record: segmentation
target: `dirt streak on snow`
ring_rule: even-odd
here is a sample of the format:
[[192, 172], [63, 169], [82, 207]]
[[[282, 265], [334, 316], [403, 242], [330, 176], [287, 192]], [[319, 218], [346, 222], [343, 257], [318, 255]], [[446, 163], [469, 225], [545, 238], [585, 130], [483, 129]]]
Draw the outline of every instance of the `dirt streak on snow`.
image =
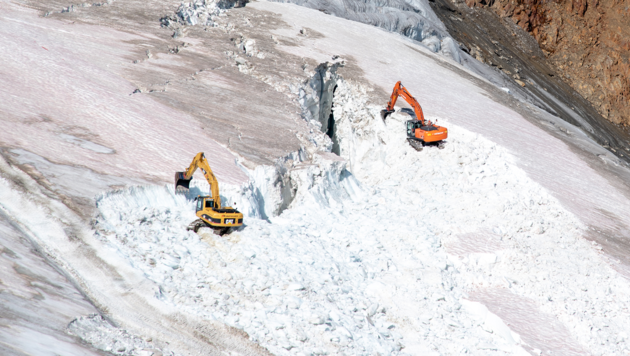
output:
[[97, 311], [72, 284], [39, 253], [28, 238], [4, 212], [2, 203], [0, 203], [0, 318], [2, 325], [0, 336], [0, 354], [5, 355], [24, 354], [41, 355], [55, 353], [59, 355], [76, 356], [99, 355], [96, 351], [84, 346], [81, 341], [64, 333], [68, 322], [78, 315], [92, 313]]
[[526, 349], [535, 354], [572, 356], [576, 355], [590, 355], [582, 347], [573, 340], [570, 333], [566, 327], [551, 315], [542, 313], [532, 300], [515, 295], [506, 289], [487, 288], [473, 290], [469, 295], [470, 300], [480, 302], [487, 306], [489, 310], [501, 318], [515, 332], [520, 336], [527, 345]]
[[477, 253], [495, 253], [507, 248], [508, 248], [508, 245], [502, 242], [502, 237], [490, 231], [477, 231], [479, 232], [465, 233], [456, 235], [451, 237], [445, 241], [445, 248], [448, 253], [457, 256], [465, 257], [470, 254]]
[[86, 167], [100, 173], [159, 181], [171, 181], [173, 172], [184, 169], [196, 152], [205, 151], [218, 177], [223, 181], [237, 183], [245, 182], [248, 177], [234, 164], [235, 156], [207, 136], [195, 118], [159, 103], [146, 95], [130, 95], [136, 88], [118, 74], [122, 58], [132, 58], [132, 42], [142, 37], [99, 26], [96, 36], [94, 26], [67, 23], [37, 16], [35, 11], [10, 4], [0, 15], [0, 41], [6, 46], [3, 64], [0, 70], [0, 95], [3, 99], [0, 103], [5, 122], [9, 122], [0, 133], [0, 140], [4, 145], [21, 148], [62, 164]]

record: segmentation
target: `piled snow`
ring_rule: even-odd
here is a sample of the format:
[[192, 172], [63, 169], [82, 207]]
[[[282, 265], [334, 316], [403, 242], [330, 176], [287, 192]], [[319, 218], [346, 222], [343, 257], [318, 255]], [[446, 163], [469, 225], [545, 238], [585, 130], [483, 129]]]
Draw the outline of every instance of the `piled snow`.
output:
[[68, 326], [68, 332], [81, 338], [89, 343], [96, 348], [116, 355], [127, 356], [149, 356], [153, 355], [172, 356], [177, 355], [166, 348], [161, 347], [155, 344], [151, 338], [144, 338], [131, 334], [127, 331], [113, 326], [97, 314], [93, 314], [86, 317], [80, 317], [72, 321]]
[[[369, 109], [364, 89], [340, 81], [334, 107], [342, 156], [349, 157], [352, 170], [362, 182], [371, 182], [374, 186], [393, 185], [397, 198], [414, 202], [418, 215], [441, 237], [466, 290], [472, 291], [471, 296], [490, 288], [508, 289], [510, 293], [529, 298], [544, 312], [560, 320], [571, 331], [571, 335], [594, 354], [619, 353], [629, 347], [624, 332], [630, 327], [627, 310], [628, 300], [615, 295], [627, 295], [629, 288], [627, 281], [617, 274], [583, 236], [584, 226], [543, 189], [515, 166], [513, 157], [499, 147], [480, 137], [448, 123], [439, 122], [450, 129], [448, 143], [444, 150], [426, 149], [418, 155], [406, 145], [390, 144], [404, 141], [406, 115], [392, 115], [386, 127], [377, 128], [378, 108]], [[521, 329], [529, 335], [522, 335], [524, 340], [536, 333], [529, 330], [541, 329], [532, 315], [532, 324]], [[564, 344], [555, 349], [554, 353], [581, 348], [563, 338]], [[528, 320], [509, 320], [514, 324], [527, 324]], [[387, 146], [386, 150], [377, 149], [378, 140]], [[501, 305], [502, 293], [496, 293], [496, 303]], [[484, 299], [491, 310], [491, 298]], [[556, 336], [562, 336], [562, 330], [557, 330]], [[427, 117], [434, 122], [439, 118]], [[475, 246], [475, 238], [481, 241]]]
[[[630, 328], [627, 296], [630, 288], [581, 237], [584, 226], [515, 165], [511, 155], [482, 137], [440, 120], [450, 130], [446, 149], [427, 148], [417, 153], [405, 141], [404, 114], [395, 113], [383, 124], [376, 108], [367, 104], [366, 89], [337, 80], [333, 109], [342, 159], [327, 152], [295, 155], [284, 163], [290, 167], [282, 174], [272, 167], [251, 172], [252, 182], [244, 187], [221, 185], [224, 202], [233, 202], [246, 213], [245, 228], [221, 237], [204, 228], [197, 235], [184, 229], [195, 217], [191, 196], [206, 191], [207, 185], [195, 183], [189, 196], [174, 194], [171, 187], [138, 187], [103, 195], [98, 201], [97, 236], [157, 285], [154, 296], [182, 311], [209, 320], [216, 320], [246, 331], [250, 338], [275, 354], [460, 354], [468, 352], [490, 354], [537, 352], [560, 354], [619, 354], [629, 348], [622, 331]], [[279, 179], [291, 188], [290, 199], [284, 199]], [[546, 329], [537, 323], [558, 320], [558, 324]]]
[[182, 2], [176, 11], [174, 16], [166, 16], [160, 19], [162, 26], [176, 28], [180, 25], [186, 25], [193, 26], [198, 25], [215, 27], [215, 18], [223, 14], [227, 9], [244, 5], [248, 0], [195, 0], [191, 2]]
[[[301, 200], [300, 208], [292, 208], [270, 222], [249, 218], [245, 229], [222, 238], [203, 228], [200, 235], [185, 232], [185, 226], [191, 219], [192, 205], [180, 196], [170, 194], [167, 188], [135, 188], [132, 193], [117, 196], [140, 202], [136, 208], [113, 195], [103, 198], [98, 204], [103, 216], [98, 222], [100, 236], [117, 248], [138, 268], [159, 285], [156, 296], [184, 311], [209, 319], [215, 319], [246, 331], [252, 339], [276, 354], [307, 354], [348, 353], [353, 354], [392, 353], [405, 346], [405, 351], [430, 353], [430, 346], [456, 353], [463, 347], [455, 342], [445, 346], [441, 339], [452, 332], [441, 320], [444, 313], [449, 323], [464, 323], [469, 329], [474, 322], [459, 311], [458, 294], [447, 296], [441, 285], [444, 276], [450, 286], [453, 272], [444, 253], [439, 251], [439, 240], [427, 229], [405, 226], [402, 232], [383, 233], [383, 227], [371, 227], [370, 220], [375, 221], [376, 205], [369, 196], [355, 196], [356, 205], [349, 194], [336, 197], [321, 189]], [[418, 302], [411, 310], [421, 310], [420, 318], [408, 319], [392, 301]], [[478, 343], [493, 345], [492, 337], [481, 330], [471, 330], [467, 333]], [[340, 192], [357, 192], [351, 176], [346, 176], [339, 184]], [[314, 177], [330, 184], [340, 170], [330, 167], [328, 171]], [[430, 342], [421, 346], [412, 338], [406, 343], [402, 331], [408, 337], [419, 331]], [[411, 251], [423, 255], [422, 261], [408, 257]], [[387, 295], [387, 291], [401, 289], [396, 296]], [[416, 240], [409, 238], [417, 232], [423, 237]], [[440, 305], [437, 310], [431, 305], [437, 301]], [[314, 165], [303, 170], [318, 169]]]
[[205, 0], [197, 0], [189, 3], [182, 3], [176, 12], [179, 19], [182, 23], [194, 26], [198, 24], [209, 26], [213, 26], [213, 17], [221, 14], [221, 8], [214, 2], [208, 2]]

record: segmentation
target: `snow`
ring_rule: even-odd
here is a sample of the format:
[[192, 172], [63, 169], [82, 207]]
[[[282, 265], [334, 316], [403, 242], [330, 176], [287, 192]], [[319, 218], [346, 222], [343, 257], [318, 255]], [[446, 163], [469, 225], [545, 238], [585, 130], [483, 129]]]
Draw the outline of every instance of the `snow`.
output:
[[72, 283], [43, 256], [39, 253], [37, 248], [4, 211], [5, 201], [0, 200], [0, 319], [3, 325], [0, 334], [0, 354], [5, 355], [23, 354], [44, 355], [55, 353], [59, 355], [77, 356], [84, 355], [96, 355], [97, 353], [84, 345], [80, 340], [65, 334], [67, 322], [77, 315], [98, 312]]
[[[186, 162], [199, 150], [212, 150], [225, 201], [234, 203], [246, 214], [246, 227], [222, 238], [203, 228], [198, 235], [184, 229], [194, 218], [191, 196], [208, 189], [197, 180], [189, 196], [175, 194], [170, 186], [148, 185], [105, 191], [97, 198], [98, 214], [89, 228], [42, 184], [1, 160], [0, 198], [2, 209], [54, 263], [63, 269], [119, 329], [95, 317], [78, 318], [70, 330], [101, 350], [118, 350], [118, 343], [146, 348], [147, 337], [168, 341], [173, 352], [207, 353], [227, 350], [249, 354], [309, 354], [344, 353], [355, 354], [501, 354], [526, 352], [548, 354], [621, 354], [628, 351], [628, 282], [616, 271], [622, 268], [600, 251], [602, 247], [584, 240], [595, 228], [612, 230], [627, 223], [628, 202], [620, 179], [598, 165], [597, 148], [577, 130], [574, 137], [562, 140], [520, 115], [539, 115], [536, 109], [523, 104], [518, 114], [485, 81], [403, 37], [292, 5], [258, 2], [247, 5], [255, 10], [276, 12], [287, 25], [267, 34], [287, 38], [306, 28], [319, 35], [300, 38], [292, 46], [277, 45], [283, 51], [321, 63], [336, 55], [361, 69], [350, 82], [329, 73], [330, 66], [320, 67], [336, 95], [313, 97], [319, 87], [296, 82], [309, 129], [296, 131], [304, 147], [281, 158], [275, 166], [243, 167], [232, 153], [201, 133], [196, 120], [145, 96], [128, 95], [135, 88], [106, 66], [131, 53], [116, 41], [133, 41], [136, 37], [106, 29], [96, 39], [85, 24], [55, 32], [52, 24], [12, 5], [0, 33], [9, 45], [10, 60], [3, 69], [9, 83], [22, 83], [11, 73], [30, 73], [23, 84], [13, 86], [1, 108], [12, 122], [0, 136], [17, 160], [58, 173], [56, 184], [63, 190], [86, 196], [95, 191], [86, 184], [72, 188], [76, 172], [109, 171], [114, 175], [169, 181], [173, 162]], [[395, 113], [383, 124], [378, 113], [384, 103], [369, 104], [374, 92], [388, 92], [398, 77], [422, 103], [426, 117], [448, 127], [450, 136], [445, 149], [427, 148], [418, 153], [405, 142], [404, 113]], [[324, 101], [331, 100], [336, 124], [335, 143], [318, 130], [328, 111]], [[102, 191], [124, 180], [95, 174], [89, 176]], [[107, 56], [64, 45], [72, 38], [88, 49], [98, 39]], [[233, 73], [263, 76], [252, 68]], [[55, 44], [44, 49], [30, 38]], [[78, 132], [62, 128], [89, 125]], [[326, 152], [337, 147], [341, 158]], [[25, 111], [36, 121], [23, 120]], [[78, 88], [76, 97], [65, 88]]]
[[136, 335], [131, 334], [126, 330], [117, 328], [104, 319], [98, 314], [92, 314], [86, 317], [80, 317], [72, 321], [68, 326], [68, 331], [71, 335], [75, 335], [98, 349], [109, 352], [115, 355], [128, 355], [149, 356], [153, 355], [174, 356], [176, 355], [166, 347], [153, 342], [152, 338], [142, 338]]
[[[585, 355], [590, 354], [573, 341], [568, 328], [551, 315], [543, 313], [530, 300], [518, 296], [503, 289], [486, 288], [474, 291], [470, 298], [479, 302], [467, 302], [468, 305], [473, 304], [476, 308], [473, 313], [484, 319], [484, 323], [491, 328], [497, 327], [505, 333], [503, 326], [508, 323], [513, 333], [518, 333], [518, 337], [528, 344], [527, 350], [533, 354]], [[496, 314], [491, 313], [490, 310], [494, 311]]]
[[[53, 194], [23, 172], [10, 166], [6, 161], [0, 159], [0, 169], [3, 173], [0, 183], [0, 199], [2, 211], [42, 255], [51, 263], [64, 272], [69, 280], [80, 289], [89, 304], [78, 309], [71, 300], [52, 298], [50, 303], [56, 304], [54, 308], [39, 308], [28, 303], [23, 313], [28, 320], [39, 320], [40, 316], [62, 324], [62, 329], [82, 312], [94, 313], [96, 308], [112, 314], [109, 320], [114, 322], [123, 321], [123, 330], [97, 328], [104, 340], [91, 339], [93, 325], [89, 323], [78, 323], [88, 330], [73, 330], [74, 335], [86, 336], [85, 342], [91, 342], [94, 346], [115, 347], [106, 343], [118, 340], [117, 334], [142, 335], [142, 338], [151, 337], [159, 341], [166, 339], [170, 346], [184, 354], [201, 350], [228, 350], [250, 354], [260, 354], [261, 350], [243, 341], [242, 337], [221, 325], [206, 322], [200, 324], [196, 315], [180, 315], [176, 310], [153, 297], [156, 291], [155, 284], [150, 282], [136, 268], [114, 251], [106, 248], [92, 237], [93, 232], [82, 227], [80, 217], [57, 199], [50, 199]], [[25, 328], [15, 325], [11, 345], [19, 350], [37, 350], [39, 344], [22, 345], [17, 341], [30, 340], [35, 337], [44, 340], [38, 328]], [[86, 354], [80, 350], [73, 353], [67, 350], [77, 349], [72, 344], [67, 348], [67, 335], [62, 332], [60, 336], [54, 334], [45, 340], [59, 339], [59, 349], [70, 354]], [[203, 330], [212, 335], [214, 346], [195, 338], [194, 330]]]
[[[315, 29], [323, 35], [300, 46], [283, 46], [282, 49], [290, 53], [316, 59], [321, 62], [329, 60], [331, 52], [345, 58], [352, 58], [362, 70], [360, 80], [369, 82], [374, 89], [388, 94], [396, 80], [402, 80], [404, 85], [420, 101], [426, 116], [440, 117], [486, 138], [509, 151], [516, 159], [516, 164], [532, 179], [541, 185], [584, 223], [602, 235], [590, 238], [605, 246], [606, 239], [614, 241], [613, 246], [605, 247], [607, 253], [628, 263], [623, 256], [630, 252], [622, 247], [630, 236], [628, 232], [630, 204], [626, 197], [630, 194], [627, 183], [630, 176], [627, 169], [613, 169], [618, 159], [587, 137], [576, 127], [562, 123], [559, 119], [528, 104], [513, 100], [500, 89], [494, 87], [478, 76], [418, 46], [407, 38], [377, 30], [365, 25], [352, 22], [340, 24], [340, 20], [315, 11], [309, 11], [292, 5], [267, 2], [249, 4], [254, 8], [281, 13], [286, 22]], [[277, 36], [286, 36], [299, 31], [299, 26], [274, 31]], [[366, 42], [361, 40], [368, 32], [370, 40]]]
[[320, 11], [327, 14], [379, 27], [395, 33], [399, 33], [417, 41], [433, 52], [438, 53], [461, 64], [461, 51], [456, 43], [449, 35], [444, 25], [430, 7], [428, 0], [398, 1], [400, 0], [380, 1], [365, 0], [361, 1], [345, 1], [341, 0], [335, 1], [307, 0], [273, 0], [282, 3], [291, 3]]
[[[200, 124], [195, 118], [142, 95], [130, 95], [137, 88], [119, 73], [129, 61], [120, 59], [134, 56], [130, 44], [120, 44], [140, 40], [141, 36], [101, 27], [94, 33], [93, 26], [77, 24], [67, 26], [38, 16], [31, 10], [3, 3], [2, 22], [0, 29], [0, 41], [5, 44], [7, 54], [0, 69], [2, 81], [0, 108], [9, 124], [0, 133], [0, 139], [7, 147], [18, 147], [61, 164], [85, 167], [99, 173], [130, 177], [147, 181], [171, 181], [171, 171], [182, 170], [175, 163], [190, 160], [190, 152], [207, 151], [215, 154], [208, 156], [217, 174], [221, 179], [235, 183], [242, 183], [246, 178], [234, 164], [235, 156], [205, 134]], [[160, 153], [141, 156], [143, 151], [151, 151]]]
[[[403, 127], [408, 115], [395, 112], [384, 125], [378, 114], [379, 107], [368, 105], [366, 89], [338, 80], [333, 106], [342, 161], [320, 153], [307, 165], [295, 160], [289, 174], [297, 192], [290, 206], [281, 215], [260, 219], [260, 211], [249, 207], [244, 229], [221, 237], [204, 228], [198, 235], [184, 229], [194, 218], [192, 196], [208, 187], [195, 181], [190, 196], [174, 194], [171, 187], [140, 187], [104, 194], [98, 201], [97, 236], [158, 286], [154, 297], [184, 312], [239, 328], [274, 354], [457, 354], [465, 352], [496, 354], [527, 354], [525, 350], [556, 354], [621, 353], [628, 345], [600, 341], [617, 339], [617, 333], [628, 328], [627, 300], [620, 298], [612, 306], [604, 290], [614, 285], [616, 295], [627, 295], [630, 287], [581, 236], [586, 227], [513, 163], [517, 160], [503, 149], [480, 136], [437, 117], [427, 117], [449, 127], [450, 137], [445, 149], [427, 148], [418, 153], [406, 143]], [[222, 186], [226, 201], [234, 201], [239, 206], [261, 206], [248, 187]], [[602, 328], [598, 318], [607, 318], [614, 327]], [[263, 194], [262, 198], [271, 199], [278, 194]], [[541, 333], [541, 326], [557, 324]], [[595, 335], [590, 331], [594, 326], [600, 329]]]

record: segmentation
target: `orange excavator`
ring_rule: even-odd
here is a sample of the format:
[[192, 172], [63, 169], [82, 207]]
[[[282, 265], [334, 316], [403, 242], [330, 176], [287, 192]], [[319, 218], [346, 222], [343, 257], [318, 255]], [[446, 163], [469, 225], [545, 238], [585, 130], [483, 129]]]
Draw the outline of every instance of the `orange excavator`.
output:
[[175, 172], [175, 190], [179, 185], [189, 190], [189, 185], [197, 168], [201, 169], [210, 187], [211, 196], [196, 196], [196, 214], [199, 219], [192, 222], [187, 229], [196, 232], [202, 227], [211, 227], [217, 234], [222, 235], [228, 232], [233, 228], [239, 227], [243, 225], [243, 214], [234, 208], [222, 206], [218, 182], [211, 169], [207, 161], [203, 152], [199, 152], [194, 158], [189, 167], [183, 172]]
[[427, 144], [437, 144], [438, 148], [443, 148], [444, 142], [448, 135], [448, 130], [444, 127], [435, 125], [431, 121], [425, 120], [421, 106], [418, 102], [407, 90], [399, 80], [395, 85], [386, 109], [381, 111], [382, 118], [384, 122], [388, 116], [395, 111], [394, 107], [399, 96], [405, 99], [408, 104], [411, 105], [416, 116], [416, 119], [406, 121], [407, 131], [407, 137], [408, 141], [413, 148], [419, 151]]

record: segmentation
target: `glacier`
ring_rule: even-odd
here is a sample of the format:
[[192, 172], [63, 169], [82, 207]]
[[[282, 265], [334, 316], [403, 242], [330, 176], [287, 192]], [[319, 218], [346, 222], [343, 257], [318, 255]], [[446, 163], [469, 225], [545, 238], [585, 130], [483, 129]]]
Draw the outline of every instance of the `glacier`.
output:
[[[124, 32], [79, 22], [72, 26], [59, 16], [78, 16], [89, 11], [125, 11], [121, 2], [42, 17], [25, 8], [3, 2], [6, 11], [0, 34], [15, 49], [26, 36], [42, 43], [23, 47], [43, 71], [27, 70], [19, 50], [7, 53], [2, 96], [13, 99], [0, 102], [6, 120], [29, 117], [30, 121], [14, 120], [0, 136], [7, 146], [0, 164], [1, 210], [48, 262], [60, 271], [69, 291], [82, 306], [59, 315], [62, 327], [49, 331], [52, 340], [66, 340], [79, 355], [84, 350], [129, 355], [218, 353], [239, 354], [525, 354], [619, 354], [627, 351], [628, 283], [623, 250], [615, 249], [614, 241], [624, 241], [627, 222], [627, 168], [579, 130], [497, 88], [482, 77], [406, 37], [292, 4], [257, 2], [217, 14], [211, 26], [187, 26], [174, 39], [170, 27]], [[169, 183], [172, 175], [198, 151], [206, 151], [220, 181], [222, 195], [246, 214], [246, 227], [222, 238], [203, 228], [198, 235], [184, 229], [195, 218], [191, 198], [209, 188], [198, 178], [189, 194], [178, 194]], [[403, 124], [409, 115], [402, 109], [383, 122], [378, 113], [397, 78], [422, 102], [426, 117], [448, 127], [451, 135], [443, 151], [429, 147], [418, 153], [406, 144]], [[240, 90], [255, 88], [246, 104], [223, 112], [213, 99], [198, 100], [203, 119], [182, 103], [210, 87], [225, 90], [215, 97], [230, 102]], [[197, 56], [212, 64], [164, 86], [148, 86], [135, 93], [139, 79], [149, 67], [157, 77], [199, 62]], [[160, 35], [166, 41], [186, 41], [167, 54], [158, 52], [156, 42]], [[17, 72], [32, 84], [46, 78], [48, 85], [29, 91], [27, 85], [14, 85]], [[225, 41], [229, 50], [215, 54], [202, 41]], [[76, 97], [69, 82], [75, 81], [82, 95]], [[280, 65], [287, 75], [279, 79], [274, 72]], [[105, 49], [102, 56], [85, 49]], [[76, 183], [83, 175], [91, 184]], [[73, 48], [74, 39], [87, 47]]]

